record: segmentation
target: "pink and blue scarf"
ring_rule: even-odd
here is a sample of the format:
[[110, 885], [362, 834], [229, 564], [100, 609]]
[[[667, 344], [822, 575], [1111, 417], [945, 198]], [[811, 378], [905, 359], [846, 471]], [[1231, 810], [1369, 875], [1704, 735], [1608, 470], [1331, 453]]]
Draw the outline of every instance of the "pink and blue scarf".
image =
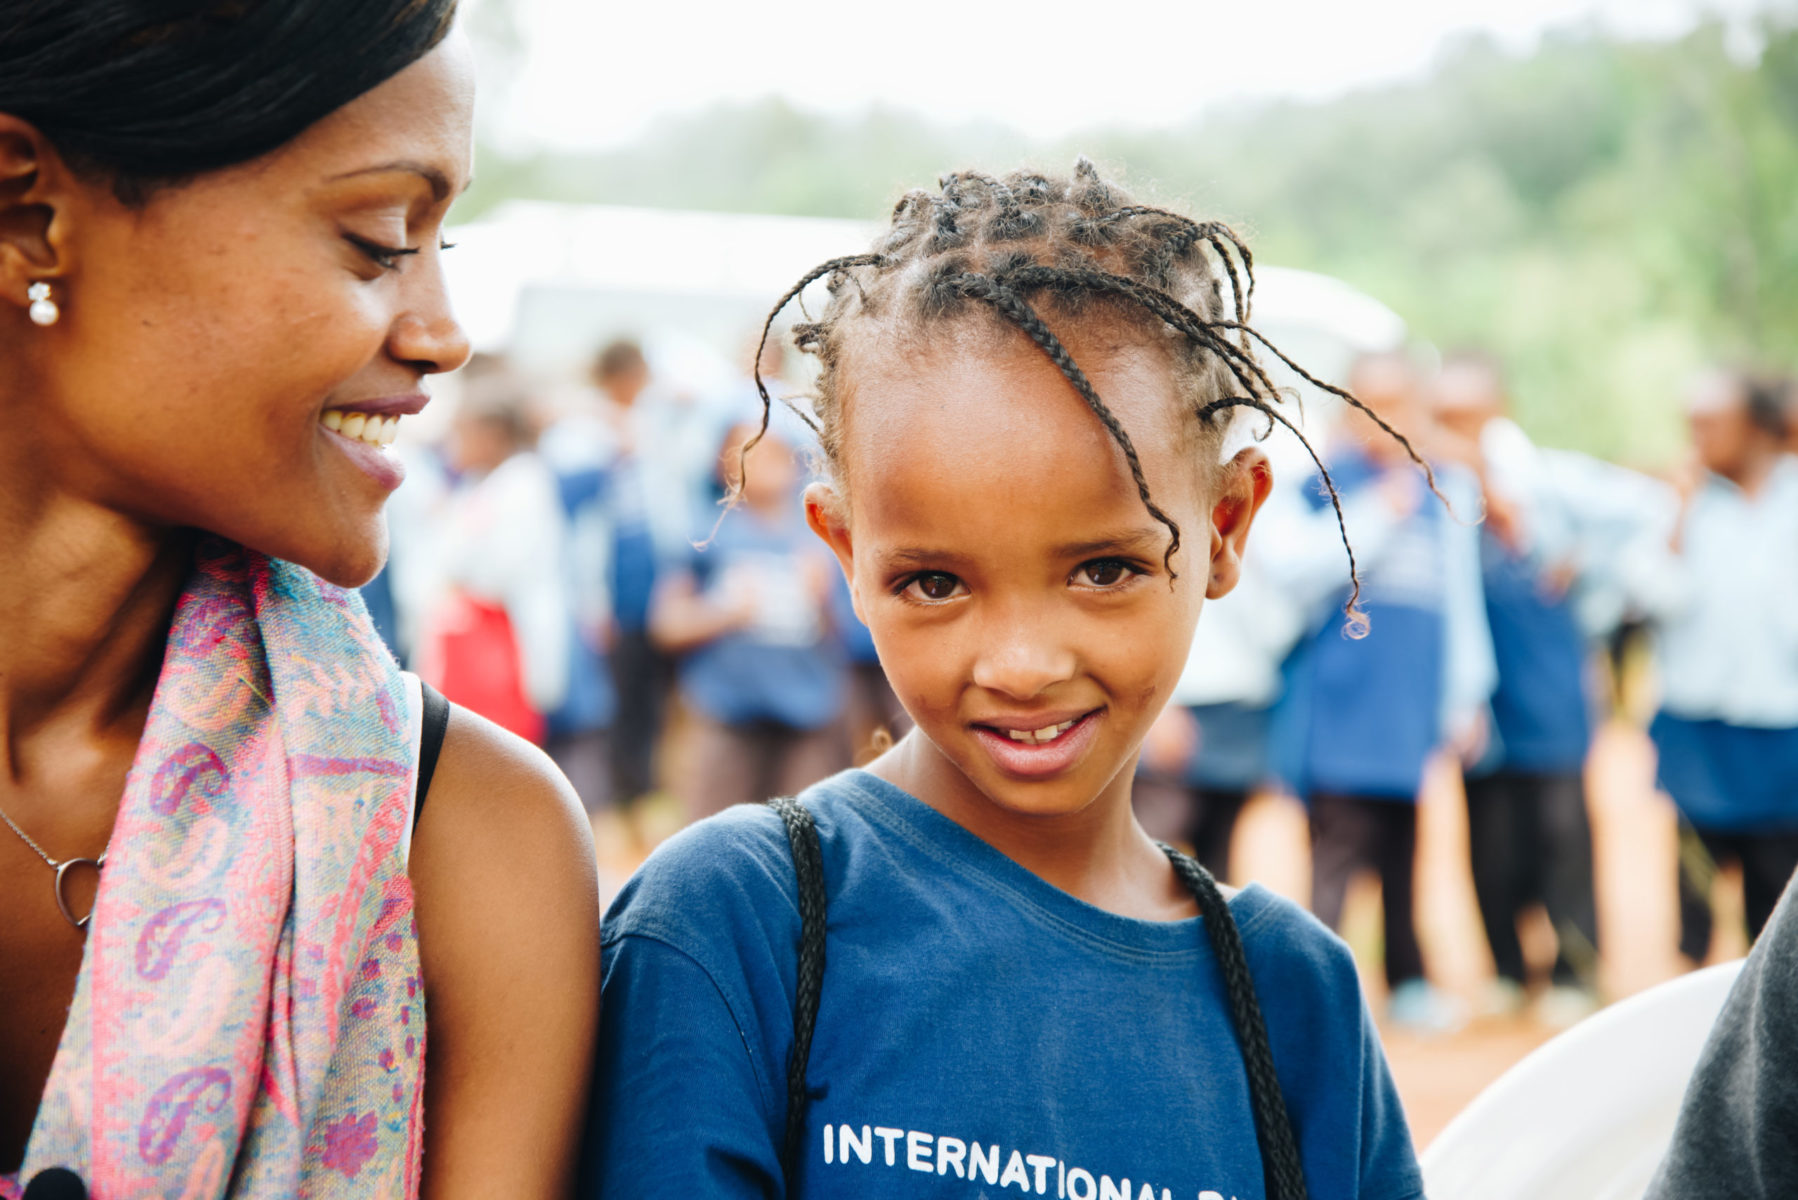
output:
[[[403, 680], [356, 597], [296, 567], [210, 540], [179, 603], [154, 701], [112, 834], [71, 1011], [27, 1147], [20, 1182], [51, 1166], [74, 1170], [96, 1200], [415, 1196], [418, 1192], [425, 1022], [410, 885], [404, 863], [416, 767]], [[15, 1197], [20, 1181], [4, 1181], [0, 1198]]]

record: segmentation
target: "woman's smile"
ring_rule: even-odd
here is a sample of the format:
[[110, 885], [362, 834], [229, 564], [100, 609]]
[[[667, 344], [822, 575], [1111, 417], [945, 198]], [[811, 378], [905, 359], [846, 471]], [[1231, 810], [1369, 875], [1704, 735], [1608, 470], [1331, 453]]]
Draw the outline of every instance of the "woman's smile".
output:
[[409, 394], [327, 407], [318, 418], [318, 424], [337, 448], [387, 491], [397, 489], [406, 477], [403, 463], [390, 449], [396, 439], [401, 418], [421, 412], [430, 399], [421, 393]]

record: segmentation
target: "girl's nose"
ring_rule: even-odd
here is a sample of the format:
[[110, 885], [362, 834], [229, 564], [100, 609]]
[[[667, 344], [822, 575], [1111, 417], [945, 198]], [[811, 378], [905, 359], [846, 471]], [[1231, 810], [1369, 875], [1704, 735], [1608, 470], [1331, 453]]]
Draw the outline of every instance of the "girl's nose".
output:
[[973, 682], [983, 689], [1019, 700], [1035, 699], [1054, 686], [1072, 678], [1076, 670], [1077, 657], [1070, 648], [1052, 636], [1041, 620], [1008, 620], [1001, 625], [988, 625], [973, 669]]

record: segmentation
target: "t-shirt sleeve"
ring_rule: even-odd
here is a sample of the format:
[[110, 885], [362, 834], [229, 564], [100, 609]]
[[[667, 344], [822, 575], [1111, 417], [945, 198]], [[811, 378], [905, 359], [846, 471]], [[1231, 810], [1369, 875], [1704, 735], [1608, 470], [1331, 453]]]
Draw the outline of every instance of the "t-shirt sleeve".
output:
[[767, 1123], [766, 1082], [759, 1079], [745, 1043], [750, 1037], [712, 976], [685, 952], [651, 937], [625, 936], [607, 944], [597, 1068], [586, 1153], [590, 1162], [585, 1197], [624, 1200], [654, 1196], [759, 1197], [780, 1195], [782, 1177], [775, 1149], [777, 1132]]
[[1648, 1193], [1648, 1200], [1678, 1200], [1698, 1196], [1723, 1196], [1747, 1200], [1798, 1195], [1798, 902], [1789, 888], [1749, 957], [1716, 1022], [1683, 1101], [1671, 1147]]
[[796, 890], [783, 827], [775, 814], [759, 806], [743, 806], [692, 827], [659, 848], [620, 893], [606, 919], [602, 950], [601, 1017], [581, 1194], [587, 1200], [657, 1197], [778, 1197], [785, 1188], [778, 1154], [785, 1122], [785, 1057], [790, 1045], [798, 927]]
[[1361, 1036], [1361, 1130], [1360, 1197], [1364, 1200], [1412, 1200], [1423, 1196], [1421, 1176], [1409, 1127], [1371, 1014], [1357, 991], [1355, 999], [1360, 1014]]
[[1276, 1065], [1312, 1195], [1372, 1200], [1412, 1200], [1423, 1195], [1422, 1180], [1405, 1115], [1348, 947], [1313, 917], [1288, 901], [1274, 898], [1242, 926], [1251, 972], [1268, 1027]]

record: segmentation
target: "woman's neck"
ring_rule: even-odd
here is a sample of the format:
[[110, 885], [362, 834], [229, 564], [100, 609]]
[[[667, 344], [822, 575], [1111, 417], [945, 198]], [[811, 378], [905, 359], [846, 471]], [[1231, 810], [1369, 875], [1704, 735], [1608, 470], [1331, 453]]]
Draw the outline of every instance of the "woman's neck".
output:
[[0, 783], [29, 784], [35, 745], [54, 745], [61, 750], [128, 737], [133, 745], [141, 725], [158, 672], [175, 604], [189, 568], [193, 535], [169, 529], [155, 529], [95, 503], [55, 493], [26, 494], [12, 488], [0, 493], [0, 561], [8, 565], [0, 580], [0, 628], [10, 633], [0, 640], [0, 751], [7, 771]]
[[1196, 906], [1161, 851], [1136, 822], [1131, 802], [1132, 765], [1126, 765], [1100, 795], [1077, 812], [1037, 815], [1006, 809], [990, 800], [920, 731], [914, 730], [868, 768], [871, 772], [907, 791], [1050, 884], [1090, 904], [1121, 915], [1147, 920], [1174, 920], [1196, 915]]

